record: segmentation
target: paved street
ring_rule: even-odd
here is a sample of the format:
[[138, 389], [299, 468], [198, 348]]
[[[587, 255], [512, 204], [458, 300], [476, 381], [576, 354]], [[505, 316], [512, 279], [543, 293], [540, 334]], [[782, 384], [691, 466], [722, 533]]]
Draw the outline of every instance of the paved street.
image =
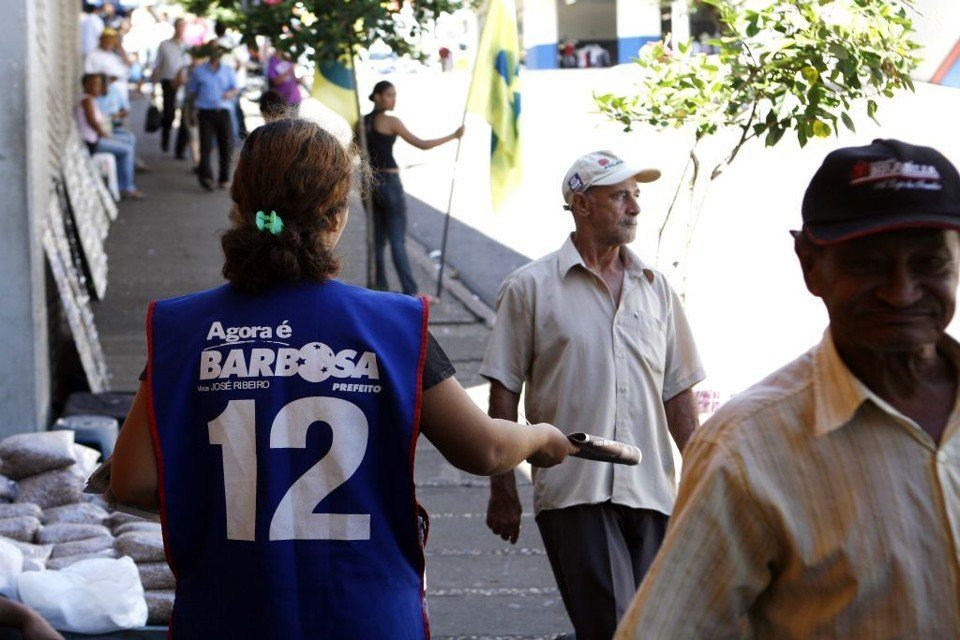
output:
[[[427, 550], [428, 601], [434, 638], [551, 638], [570, 629], [531, 513], [525, 513], [522, 537], [514, 547], [491, 535], [484, 523], [488, 480], [462, 473], [445, 462], [428, 442], [421, 438], [415, 462], [419, 499], [431, 514], [432, 524]], [[94, 307], [115, 390], [133, 390], [145, 360], [144, 315], [149, 301], [221, 284], [219, 234], [226, 223], [228, 199], [225, 191], [206, 193], [200, 189], [186, 162], [159, 155], [158, 137], [140, 134], [140, 154], [154, 170], [138, 176], [138, 186], [148, 195], [144, 201], [123, 203], [107, 243], [111, 281], [105, 300]], [[449, 280], [440, 302], [431, 308], [430, 327], [458, 369], [458, 379], [485, 405], [486, 390], [477, 374], [492, 312], [481, 303], [493, 301], [499, 279], [526, 259], [456, 221], [450, 235], [460, 279]], [[361, 284], [365, 281], [364, 214], [356, 200], [340, 248], [344, 281]], [[441, 215], [418, 201], [411, 200], [411, 232], [429, 247], [439, 246]], [[420, 241], [409, 241], [416, 274], [423, 290], [434, 293], [436, 272]], [[531, 508], [529, 481], [523, 481], [521, 488], [526, 510]], [[479, 286], [478, 297], [462, 284]]]

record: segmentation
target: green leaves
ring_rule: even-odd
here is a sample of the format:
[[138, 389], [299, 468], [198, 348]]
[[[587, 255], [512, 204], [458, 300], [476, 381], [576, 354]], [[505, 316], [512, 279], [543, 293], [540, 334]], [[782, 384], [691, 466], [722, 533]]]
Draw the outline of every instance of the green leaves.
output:
[[691, 126], [697, 140], [722, 128], [737, 128], [742, 134], [726, 160], [731, 161], [745, 142], [758, 137], [768, 146], [776, 145], [789, 130], [794, 132], [801, 147], [813, 138], [837, 134], [840, 126], [855, 131], [851, 111], [865, 103], [867, 115], [876, 121], [879, 96], [890, 97], [900, 90], [914, 90], [908, 73], [917, 66], [919, 45], [911, 40], [913, 27], [906, 8], [913, 6], [913, 0], [700, 0], [716, 8], [725, 29], [714, 43], [719, 53], [710, 56], [694, 52], [686, 43], [673, 50], [661, 43], [644, 47], [637, 62], [642, 74], [635, 95], [629, 97], [597, 96], [599, 110], [628, 128], [640, 122], [660, 128]]
[[421, 27], [431, 24], [440, 14], [475, 5], [478, 0], [419, 0], [410, 3], [410, 13], [399, 11], [404, 2], [379, 0], [283, 0], [274, 6], [248, 0], [179, 0], [189, 12], [210, 16], [245, 34], [254, 34], [268, 36], [277, 47], [296, 56], [304, 54], [315, 60], [345, 59], [381, 39], [399, 55], [419, 56], [418, 41]]

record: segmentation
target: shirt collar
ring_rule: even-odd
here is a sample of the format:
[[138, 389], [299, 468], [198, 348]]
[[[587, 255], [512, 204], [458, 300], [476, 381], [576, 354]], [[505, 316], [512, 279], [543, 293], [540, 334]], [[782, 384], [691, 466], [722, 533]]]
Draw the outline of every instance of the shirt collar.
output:
[[[559, 251], [558, 264], [561, 277], [565, 277], [574, 266], [581, 265], [584, 269], [588, 268], [573, 242], [571, 232]], [[643, 277], [652, 284], [654, 277], [654, 272], [632, 251], [624, 245], [621, 249], [621, 255], [624, 259], [626, 274], [635, 278]]]
[[[824, 333], [821, 343], [816, 347], [813, 357], [814, 374], [813, 381], [815, 402], [814, 435], [819, 436], [828, 434], [849, 423], [864, 402], [869, 401], [885, 413], [901, 421], [913, 422], [870, 389], [854, 375], [840, 357], [828, 328]], [[955, 363], [960, 363], [960, 345], [952, 338], [944, 333], [939, 345]]]

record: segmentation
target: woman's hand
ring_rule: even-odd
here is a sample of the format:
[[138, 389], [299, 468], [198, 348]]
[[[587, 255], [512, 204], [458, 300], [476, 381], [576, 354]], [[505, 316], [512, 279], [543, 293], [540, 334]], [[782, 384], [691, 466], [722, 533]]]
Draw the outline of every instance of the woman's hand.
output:
[[465, 125], [461, 125], [452, 135], [453, 140], [454, 139], [458, 139], [462, 137], [464, 133], [465, 129]]
[[560, 463], [569, 455], [577, 452], [579, 448], [570, 442], [566, 435], [554, 426], [546, 423], [539, 423], [531, 427], [542, 431], [543, 441], [537, 451], [526, 460], [532, 465], [539, 467], [550, 467]]

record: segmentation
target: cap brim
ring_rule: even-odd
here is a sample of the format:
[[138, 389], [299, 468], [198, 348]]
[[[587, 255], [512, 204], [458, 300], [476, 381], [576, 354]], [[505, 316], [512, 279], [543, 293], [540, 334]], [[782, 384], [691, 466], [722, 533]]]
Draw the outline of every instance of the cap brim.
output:
[[960, 212], [958, 215], [942, 214], [912, 214], [908, 216], [901, 214], [883, 216], [869, 220], [861, 220], [844, 223], [837, 223], [826, 225], [804, 225], [803, 229], [807, 237], [816, 244], [827, 245], [847, 241], [874, 234], [904, 229], [925, 228], [955, 229], [960, 231]]
[[624, 165], [607, 175], [589, 184], [589, 187], [598, 186], [608, 186], [628, 179], [634, 177], [636, 182], [645, 183], [649, 183], [658, 180], [661, 176], [660, 170], [652, 168], [639, 169], [628, 165]]

